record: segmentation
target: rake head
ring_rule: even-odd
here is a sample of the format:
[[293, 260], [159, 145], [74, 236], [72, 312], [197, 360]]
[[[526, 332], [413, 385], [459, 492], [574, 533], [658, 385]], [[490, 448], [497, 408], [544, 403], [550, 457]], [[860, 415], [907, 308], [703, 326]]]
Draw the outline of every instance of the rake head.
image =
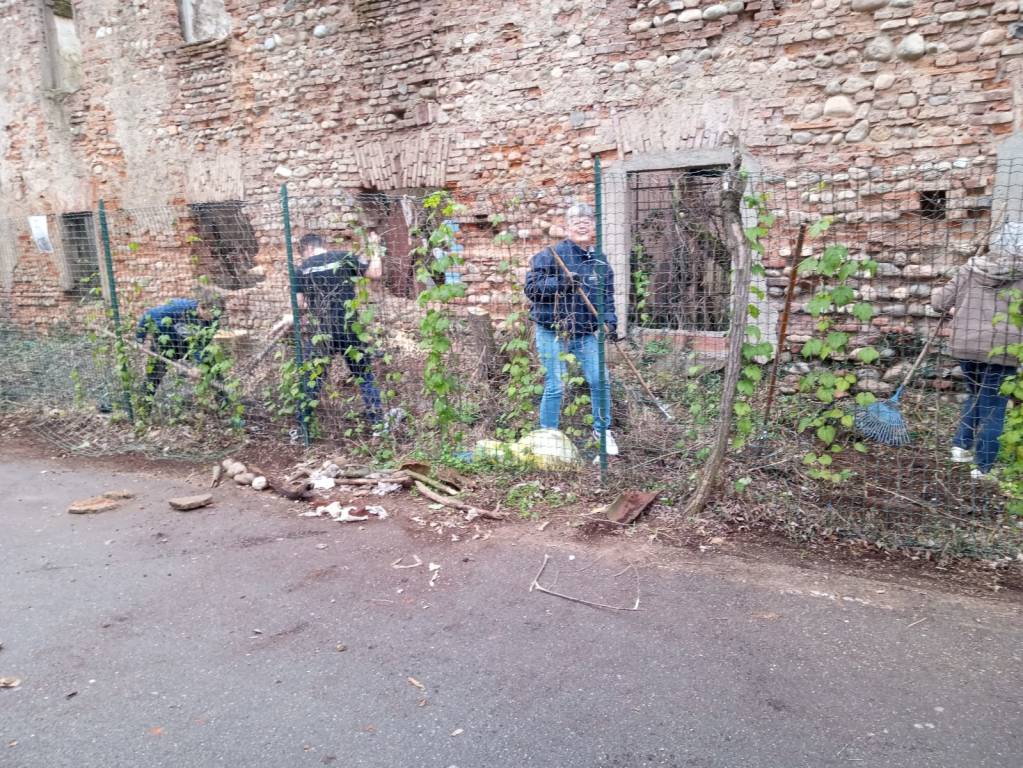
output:
[[896, 399], [886, 401], [876, 402], [866, 407], [857, 409], [854, 415], [854, 428], [865, 437], [879, 443], [897, 447], [909, 443], [910, 437], [906, 423], [898, 407]]

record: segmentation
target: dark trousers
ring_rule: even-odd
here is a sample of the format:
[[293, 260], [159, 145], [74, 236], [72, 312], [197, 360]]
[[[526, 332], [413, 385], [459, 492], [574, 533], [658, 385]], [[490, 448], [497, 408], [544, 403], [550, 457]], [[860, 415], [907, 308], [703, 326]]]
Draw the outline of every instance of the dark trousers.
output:
[[[367, 346], [353, 332], [334, 333], [327, 343], [313, 345], [309, 343], [304, 345], [305, 360], [315, 356], [325, 356], [332, 359], [338, 356], [343, 358], [350, 372], [357, 381], [368, 419], [375, 424], [382, 419], [382, 404], [380, 392], [376, 386], [371, 367], [371, 354]], [[321, 375], [311, 381], [306, 381], [306, 389], [310, 399], [317, 399], [330, 368], [329, 364]]]
[[148, 356], [146, 367], [146, 395], [153, 396], [159, 387], [168, 369], [167, 360], [177, 361], [182, 359], [188, 354], [188, 341], [177, 336], [172, 336], [162, 345], [155, 337], [150, 344], [150, 350], [159, 357]]
[[[147, 356], [145, 394], [150, 398], [154, 397], [169, 367], [168, 361], [174, 361], [185, 360], [189, 355], [189, 341], [179, 336], [172, 336], [162, 344], [154, 338], [149, 348], [160, 357]], [[224, 383], [223, 378], [217, 373], [215, 381], [214, 393], [218, 407], [223, 408], [228, 404], [229, 400], [223, 389]], [[203, 351], [198, 350], [193, 353], [193, 359], [202, 360]]]
[[965, 450], [973, 450], [975, 462], [981, 471], [988, 472], [994, 464], [999, 450], [999, 439], [1003, 430], [1008, 398], [999, 393], [1003, 382], [1017, 371], [1015, 367], [974, 361], [960, 360], [960, 367], [964, 374], [970, 396], [963, 405], [959, 426], [952, 444]]

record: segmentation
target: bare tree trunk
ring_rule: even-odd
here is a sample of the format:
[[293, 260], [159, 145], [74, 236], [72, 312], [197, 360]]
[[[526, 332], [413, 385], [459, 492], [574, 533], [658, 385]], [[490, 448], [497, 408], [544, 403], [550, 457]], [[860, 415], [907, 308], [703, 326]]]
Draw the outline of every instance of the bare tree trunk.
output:
[[743, 364], [742, 351], [747, 326], [752, 262], [750, 249], [743, 230], [740, 207], [745, 183], [739, 176], [741, 158], [736, 147], [732, 167], [727, 177], [726, 186], [721, 198], [725, 240], [733, 261], [733, 290], [728, 354], [726, 363], [724, 384], [716, 439], [700, 477], [700, 482], [693, 497], [689, 500], [684, 513], [687, 517], [698, 514], [702, 511], [718, 478], [726, 454], [732, 426], [736, 389]]

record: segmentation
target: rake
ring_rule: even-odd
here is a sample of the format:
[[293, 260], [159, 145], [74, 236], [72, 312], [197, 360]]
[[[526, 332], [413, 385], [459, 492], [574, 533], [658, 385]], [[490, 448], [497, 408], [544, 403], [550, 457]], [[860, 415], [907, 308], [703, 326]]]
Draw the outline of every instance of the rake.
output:
[[941, 329], [947, 315], [943, 315], [900, 385], [891, 398], [885, 401], [880, 401], [856, 410], [854, 414], [854, 428], [865, 437], [881, 444], [897, 447], [910, 443], [910, 436], [907, 424], [899, 408], [899, 400], [905, 388], [915, 373]]

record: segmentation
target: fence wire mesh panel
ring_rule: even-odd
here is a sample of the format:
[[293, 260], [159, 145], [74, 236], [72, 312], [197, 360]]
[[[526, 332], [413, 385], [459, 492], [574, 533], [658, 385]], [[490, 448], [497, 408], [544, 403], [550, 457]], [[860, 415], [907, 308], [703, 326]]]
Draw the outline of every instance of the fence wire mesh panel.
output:
[[[736, 480], [743, 483], [763, 477], [772, 496], [792, 499], [793, 507], [777, 519], [796, 528], [923, 550], [993, 556], [1009, 554], [1019, 542], [1019, 526], [998, 523], [1009, 501], [992, 470], [1008, 399], [998, 394], [1000, 379], [1012, 375], [1018, 362], [998, 350], [1019, 342], [1019, 321], [1010, 310], [1023, 253], [1019, 230], [1023, 167], [1005, 164], [993, 186], [973, 177], [969, 168], [908, 168], [877, 176], [855, 171], [830, 177], [805, 176], [782, 180], [753, 178], [752, 188], [778, 218], [764, 239], [768, 294], [782, 309], [792, 290], [786, 338], [780, 340], [779, 394], [768, 424], [747, 443], [745, 465], [735, 466]], [[793, 253], [800, 224], [810, 225], [798, 260]], [[760, 407], [760, 389], [750, 406]], [[767, 328], [779, 328], [772, 317]]]
[[99, 333], [113, 334], [107, 304], [111, 285], [103, 268], [96, 212], [74, 212], [65, 214], [0, 220], [0, 269], [4, 293], [0, 303], [0, 350], [5, 364], [0, 368], [0, 407], [22, 425], [28, 425], [61, 446], [87, 452], [121, 451], [137, 443], [129, 422], [122, 417], [113, 418], [121, 390], [110, 339], [100, 338]]
[[[92, 212], [0, 221], [3, 308], [0, 401], [66, 448], [88, 451], [142, 449], [168, 455], [207, 456], [253, 440], [270, 448], [312, 444], [387, 463], [411, 456], [443, 460], [513, 479], [511, 494], [541, 503], [546, 487], [577, 494], [594, 487], [652, 490], [665, 508], [682, 509], [706, 476], [715, 481], [709, 509], [744, 524], [767, 524], [792, 536], [821, 536], [927, 553], [995, 557], [1015, 553], [1021, 534], [1015, 515], [1021, 426], [1016, 378], [1023, 323], [1023, 165], [1001, 164], [995, 178], [979, 177], [969, 164], [908, 166], [880, 174], [853, 168], [838, 175], [774, 175], [703, 158], [697, 165], [609, 167], [591, 185], [464, 192], [357, 192]], [[715, 445], [722, 434], [731, 440], [722, 468], [714, 464]]]
[[117, 210], [109, 213], [109, 244], [119, 303], [122, 331], [118, 341], [134, 418], [154, 446], [177, 455], [205, 455], [223, 451], [250, 435], [264, 434], [273, 421], [280, 387], [274, 359], [264, 342], [267, 336], [282, 330], [281, 318], [288, 313], [289, 283], [280, 204], [225, 201], [156, 208]]

